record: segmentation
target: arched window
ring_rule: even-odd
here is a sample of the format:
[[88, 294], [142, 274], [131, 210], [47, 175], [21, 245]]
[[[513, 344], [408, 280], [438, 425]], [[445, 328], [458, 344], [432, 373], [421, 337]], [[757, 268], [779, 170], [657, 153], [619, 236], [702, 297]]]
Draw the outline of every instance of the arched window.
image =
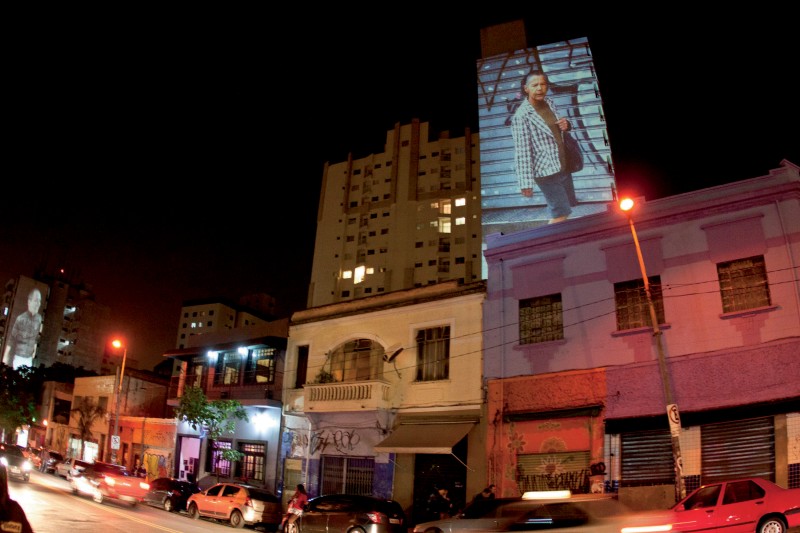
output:
[[335, 382], [369, 380], [378, 377], [378, 362], [382, 361], [383, 347], [369, 339], [355, 339], [341, 345], [331, 352], [330, 359], [330, 371]]

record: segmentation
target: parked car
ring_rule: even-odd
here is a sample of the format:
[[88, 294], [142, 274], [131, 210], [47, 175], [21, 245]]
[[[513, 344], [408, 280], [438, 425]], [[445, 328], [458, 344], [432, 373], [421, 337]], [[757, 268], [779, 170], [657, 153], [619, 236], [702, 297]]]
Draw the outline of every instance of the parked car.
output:
[[568, 491], [526, 492], [522, 497], [481, 500], [468, 505], [463, 512], [451, 518], [417, 524], [414, 528], [413, 533], [499, 532], [550, 529], [561, 531], [591, 531], [597, 533], [619, 533], [623, 525], [627, 524], [633, 513], [612, 494], [572, 494]]
[[233, 528], [240, 528], [245, 525], [262, 526], [273, 530], [277, 528], [283, 517], [281, 501], [276, 495], [262, 488], [239, 483], [218, 483], [204, 491], [191, 495], [186, 503], [189, 516], [194, 519], [202, 517], [218, 520], [228, 521]]
[[469, 504], [459, 513], [450, 518], [423, 522], [415, 525], [413, 531], [415, 533], [451, 533], [455, 530], [480, 529], [490, 529], [502, 515], [502, 508], [511, 503], [522, 502], [521, 496], [511, 498], [499, 498], [479, 500]]
[[56, 476], [57, 475], [70, 481], [73, 476], [77, 475], [92, 463], [73, 458], [71, 459], [66, 459], [56, 464], [55, 469]]
[[28, 447], [21, 448], [24, 454], [31, 462], [34, 469], [39, 470], [42, 462], [40, 455], [41, 451], [40, 449], [28, 446]]
[[669, 510], [655, 512], [650, 515], [642, 515], [639, 520], [630, 520], [629, 526], [638, 528], [660, 526], [669, 527], [671, 531], [724, 531], [728, 533], [746, 532], [767, 533], [781, 533], [800, 525], [800, 488], [786, 489], [758, 476], [703, 485], [694, 490]]
[[330, 531], [357, 531], [361, 533], [407, 533], [408, 527], [405, 514], [402, 507], [397, 501], [361, 495], [341, 494], [331, 494], [313, 498], [308, 501], [302, 515], [288, 528], [288, 533], [326, 533]]
[[101, 503], [107, 499], [123, 501], [136, 505], [141, 502], [150, 488], [149, 484], [143, 479], [131, 474], [124, 466], [101, 462], [96, 462], [85, 466], [81, 472], [72, 476], [70, 482], [73, 494], [84, 494], [92, 496], [95, 502]]
[[30, 473], [33, 468], [31, 461], [25, 455], [17, 444], [0, 443], [0, 461], [7, 469], [9, 477], [13, 477], [28, 483], [30, 477]]
[[151, 488], [144, 496], [143, 503], [161, 508], [169, 512], [176, 511], [185, 511], [187, 508], [187, 501], [191, 495], [201, 492], [200, 488], [197, 484], [188, 481], [171, 478], [157, 478], [149, 483]]
[[57, 464], [64, 461], [63, 455], [58, 452], [51, 450], [44, 450], [41, 454], [43, 458], [41, 466], [41, 472], [47, 473], [56, 474], [56, 468]]

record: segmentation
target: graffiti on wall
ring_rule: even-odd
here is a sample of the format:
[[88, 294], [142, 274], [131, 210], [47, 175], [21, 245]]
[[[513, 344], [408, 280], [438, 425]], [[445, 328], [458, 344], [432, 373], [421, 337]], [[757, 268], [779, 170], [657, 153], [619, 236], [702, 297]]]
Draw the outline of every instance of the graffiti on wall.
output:
[[146, 475], [148, 480], [164, 477], [170, 477], [168, 473], [168, 464], [171, 453], [167, 456], [146, 452], [144, 455], [144, 464], [146, 471]]
[[540, 491], [559, 489], [568, 489], [576, 493], [585, 493], [591, 490], [589, 465], [590, 453], [581, 439], [573, 437], [574, 442], [569, 443], [562, 437], [553, 433], [564, 434], [565, 427], [562, 423], [553, 421], [543, 421], [535, 426], [535, 431], [521, 429], [513, 422], [508, 425], [506, 446], [511, 460], [506, 463], [504, 478], [515, 483], [520, 493], [528, 491]]
[[309, 456], [325, 453], [327, 450], [342, 453], [353, 452], [360, 442], [361, 438], [359, 434], [356, 430], [331, 430], [323, 429], [311, 433], [311, 435], [300, 433], [292, 433], [291, 454], [294, 457], [304, 456], [307, 452]]

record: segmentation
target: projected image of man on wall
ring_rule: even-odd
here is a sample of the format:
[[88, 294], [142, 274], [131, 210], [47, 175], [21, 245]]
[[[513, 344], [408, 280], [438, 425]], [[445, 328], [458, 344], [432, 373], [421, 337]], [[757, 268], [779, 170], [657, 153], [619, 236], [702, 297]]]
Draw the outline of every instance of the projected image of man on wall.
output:
[[27, 304], [27, 310], [17, 315], [8, 338], [3, 356], [4, 363], [12, 366], [15, 370], [22, 366], [33, 366], [33, 359], [36, 353], [37, 343], [43, 320], [39, 312], [42, 300], [41, 290], [34, 288], [28, 293]]
[[578, 204], [575, 193], [572, 175], [567, 169], [567, 159], [563, 134], [572, 128], [566, 117], [559, 117], [555, 104], [547, 95], [549, 84], [548, 76], [543, 71], [533, 71], [526, 76], [522, 87], [525, 98], [514, 114], [512, 120], [512, 134], [515, 150], [515, 167], [521, 193], [525, 197], [532, 198], [534, 185], [539, 187], [547, 203], [551, 217], [549, 223], [562, 222], [571, 214], [573, 206]]

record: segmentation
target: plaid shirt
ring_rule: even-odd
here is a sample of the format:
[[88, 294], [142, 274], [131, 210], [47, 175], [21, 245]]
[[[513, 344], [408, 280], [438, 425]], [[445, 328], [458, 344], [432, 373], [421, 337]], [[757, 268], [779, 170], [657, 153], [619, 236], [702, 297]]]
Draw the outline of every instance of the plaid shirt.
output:
[[[534, 189], [534, 178], [548, 176], [561, 171], [561, 167], [557, 143], [550, 128], [526, 98], [519, 107], [512, 118], [511, 126], [515, 149], [515, 168], [521, 189]], [[545, 98], [545, 102], [557, 117], [555, 106], [550, 98]]]

